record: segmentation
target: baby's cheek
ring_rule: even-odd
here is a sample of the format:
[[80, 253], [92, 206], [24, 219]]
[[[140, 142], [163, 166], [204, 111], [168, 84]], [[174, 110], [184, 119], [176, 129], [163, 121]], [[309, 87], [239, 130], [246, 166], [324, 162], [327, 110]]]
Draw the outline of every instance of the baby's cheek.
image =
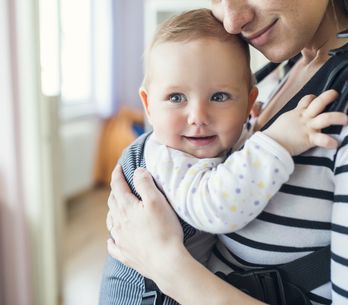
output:
[[223, 140], [223, 144], [226, 149], [230, 148], [235, 145], [235, 144], [238, 140], [240, 136], [240, 132], [231, 132], [227, 134], [226, 135]]

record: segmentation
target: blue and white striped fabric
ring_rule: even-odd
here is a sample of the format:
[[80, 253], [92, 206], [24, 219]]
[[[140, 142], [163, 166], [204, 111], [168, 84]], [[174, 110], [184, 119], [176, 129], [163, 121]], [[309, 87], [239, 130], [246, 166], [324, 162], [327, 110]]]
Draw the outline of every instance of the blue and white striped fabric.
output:
[[[108, 257], [104, 270], [101, 287], [99, 305], [141, 305], [142, 296], [145, 291], [145, 282], [144, 277], [137, 272], [111, 257]], [[206, 263], [208, 259], [208, 255], [211, 251], [216, 240], [214, 236], [206, 233], [200, 232], [181, 220], [182, 228], [183, 226], [185, 244], [192, 255], [202, 263]], [[146, 167], [144, 156], [145, 141], [150, 134], [145, 134], [140, 137], [131, 145], [126, 149], [121, 158], [120, 163], [122, 166], [125, 177], [134, 194], [138, 195], [134, 187], [133, 180], [134, 171], [138, 167]], [[162, 305], [177, 305], [178, 303], [166, 296]]]

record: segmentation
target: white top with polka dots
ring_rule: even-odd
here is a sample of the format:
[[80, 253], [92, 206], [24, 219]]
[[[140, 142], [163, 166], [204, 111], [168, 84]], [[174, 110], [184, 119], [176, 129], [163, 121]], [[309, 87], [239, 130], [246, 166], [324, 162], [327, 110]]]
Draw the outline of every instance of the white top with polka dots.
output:
[[148, 169], [158, 185], [163, 191], [171, 204], [180, 217], [197, 229], [216, 234], [229, 233], [234, 232], [244, 227], [259, 215], [273, 196], [277, 193], [283, 183], [287, 181], [294, 168], [294, 163], [289, 153], [276, 142], [261, 132], [257, 132], [247, 141], [242, 149], [231, 154], [226, 158], [213, 158], [199, 159], [181, 151], [175, 150], [157, 142], [152, 134], [145, 145], [145, 161]]

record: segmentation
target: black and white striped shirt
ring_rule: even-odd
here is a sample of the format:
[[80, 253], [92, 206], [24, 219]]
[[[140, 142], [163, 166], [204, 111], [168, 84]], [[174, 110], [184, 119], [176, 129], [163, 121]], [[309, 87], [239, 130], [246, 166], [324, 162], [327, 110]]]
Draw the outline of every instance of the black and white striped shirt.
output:
[[[339, 305], [348, 305], [348, 127], [337, 127], [327, 128], [327, 133], [332, 135], [341, 143], [337, 149], [329, 150], [318, 148], [312, 149], [301, 155], [294, 157], [295, 169], [290, 179], [271, 200], [262, 213], [252, 222], [238, 232], [221, 236], [210, 262], [210, 268], [215, 271], [236, 270], [261, 267], [268, 267], [289, 262], [331, 244], [331, 282], [323, 285], [312, 291], [311, 299], [314, 304], [321, 303], [332, 299], [332, 304]], [[333, 56], [313, 77], [302, 89], [297, 95], [288, 102], [279, 114], [294, 108], [302, 96], [309, 94], [320, 94], [332, 70], [344, 61], [348, 61], [348, 51]], [[348, 78], [348, 64], [333, 82], [332, 87], [340, 91]], [[347, 112], [347, 100], [345, 106], [339, 110]], [[335, 102], [331, 107], [336, 107]]]
[[[295, 164], [295, 170], [290, 179], [272, 199], [265, 209], [257, 218], [244, 228], [235, 233], [220, 236], [209, 263], [210, 268], [214, 271], [219, 270], [225, 271], [264, 267], [286, 263], [310, 253], [327, 245], [331, 244], [331, 282], [323, 285], [312, 291], [311, 298], [314, 304], [319, 303], [332, 299], [334, 304], [341, 305], [348, 304], [348, 127], [341, 127], [329, 128], [327, 132], [337, 138], [341, 144], [336, 150], [327, 150], [316, 148], [294, 158]], [[127, 305], [140, 304], [142, 295], [145, 289], [143, 277], [133, 270], [110, 258], [105, 269], [101, 290], [100, 305], [116, 304]], [[320, 94], [332, 71], [342, 62], [348, 59], [348, 53], [341, 52], [331, 58], [312, 78], [284, 107], [279, 114], [289, 110], [295, 108], [301, 97], [307, 94]], [[143, 153], [143, 145], [137, 145], [133, 154], [126, 163], [133, 160], [129, 171], [125, 170], [127, 179], [132, 179], [135, 164], [139, 166], [144, 166]], [[340, 90], [348, 79], [348, 68], [345, 68], [333, 82], [332, 88]], [[201, 238], [195, 233], [192, 237], [193, 228], [184, 225], [186, 241], [194, 237]], [[173, 300], [166, 298], [164, 304], [176, 304]], [[279, 115], [276, 115], [268, 124], [272, 122]], [[138, 141], [144, 141], [143, 137]]]

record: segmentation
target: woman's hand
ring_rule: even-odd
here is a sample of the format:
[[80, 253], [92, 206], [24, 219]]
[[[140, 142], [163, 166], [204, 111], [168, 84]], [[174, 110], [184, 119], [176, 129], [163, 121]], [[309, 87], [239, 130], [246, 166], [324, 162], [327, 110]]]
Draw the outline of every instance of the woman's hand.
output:
[[143, 200], [138, 200], [132, 193], [123, 175], [121, 166], [117, 165], [113, 173], [111, 185], [112, 190], [108, 201], [109, 211], [107, 219], [107, 225], [113, 239], [108, 239], [108, 251], [110, 255], [130, 267], [136, 270], [146, 277], [153, 279], [162, 272], [170, 257], [175, 253], [177, 248], [182, 248], [183, 244], [183, 232], [177, 217], [161, 192], [157, 189], [151, 175], [144, 168], [138, 168], [134, 174], [134, 180], [135, 188]]
[[208, 270], [191, 256], [183, 244], [183, 232], [177, 217], [162, 194], [156, 187], [150, 174], [144, 169], [137, 169], [134, 174], [134, 184], [142, 200], [138, 200], [131, 192], [124, 178], [121, 167], [118, 165], [114, 170], [111, 184], [112, 190], [108, 203], [110, 209], [107, 219], [107, 225], [113, 239], [108, 239], [108, 251], [110, 255], [136, 270], [146, 277], [154, 280], [163, 293], [171, 297], [181, 304], [188, 305], [196, 304], [207, 305], [228, 305], [235, 304], [256, 305], [263, 304], [223, 281]]

